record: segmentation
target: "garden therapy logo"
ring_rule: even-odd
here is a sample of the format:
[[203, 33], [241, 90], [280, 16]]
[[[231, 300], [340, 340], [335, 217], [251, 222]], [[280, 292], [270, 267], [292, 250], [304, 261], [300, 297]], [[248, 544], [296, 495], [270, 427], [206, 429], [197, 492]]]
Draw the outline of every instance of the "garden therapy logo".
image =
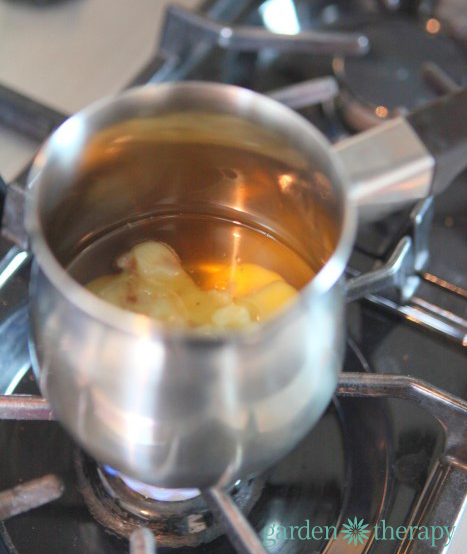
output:
[[362, 545], [368, 538], [367, 533], [369, 536], [370, 530], [366, 530], [369, 524], [365, 524], [363, 519], [358, 522], [356, 516], [353, 522], [348, 518], [348, 524], [343, 524], [344, 529], [342, 532], [344, 539], [348, 539], [348, 545], [353, 541], [356, 546], [358, 540]]
[[382, 520], [375, 525], [369, 528], [369, 524], [365, 524], [363, 518], [359, 521], [356, 516], [353, 521], [349, 518], [339, 531], [336, 526], [310, 526], [310, 520], [305, 520], [305, 525], [299, 526], [284, 526], [275, 522], [265, 527], [263, 533], [263, 542], [264, 546], [273, 548], [278, 542], [294, 540], [337, 540], [348, 541], [349, 545], [353, 543], [354, 547], [363, 544], [371, 538], [376, 541], [411, 541], [418, 540], [429, 546], [434, 547], [441, 544], [445, 547], [449, 545], [453, 537], [456, 526], [451, 527], [445, 526], [402, 526], [394, 527], [386, 524], [386, 520]]

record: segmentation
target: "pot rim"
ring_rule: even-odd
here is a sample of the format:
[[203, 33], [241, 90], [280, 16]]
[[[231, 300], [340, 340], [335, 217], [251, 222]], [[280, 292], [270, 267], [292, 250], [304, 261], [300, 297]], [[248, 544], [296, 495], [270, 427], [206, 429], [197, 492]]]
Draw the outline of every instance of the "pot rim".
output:
[[[113, 95], [107, 96], [67, 119], [49, 138], [36, 154], [28, 179], [25, 218], [25, 225], [31, 241], [32, 251], [41, 270], [58, 291], [81, 311], [98, 320], [129, 335], [180, 342], [217, 345], [234, 340], [246, 343], [255, 342], [259, 336], [272, 334], [295, 316], [296, 312], [330, 290], [342, 276], [354, 242], [357, 223], [356, 207], [350, 199], [348, 178], [340, 160], [323, 134], [303, 117], [287, 107], [259, 93], [233, 85], [209, 82], [185, 81], [183, 82], [163, 83], [138, 87]], [[292, 301], [278, 313], [253, 330], [220, 332], [213, 335], [198, 335], [194, 331], [168, 328], [145, 315], [134, 313], [112, 305], [98, 297], [72, 278], [55, 257], [45, 238], [39, 215], [39, 193], [43, 171], [54, 148], [54, 139], [67, 125], [86, 122], [93, 119], [99, 112], [121, 102], [144, 100], [155, 102], [177, 88], [187, 94], [222, 94], [227, 102], [243, 111], [249, 106], [270, 118], [272, 114], [293, 124], [304, 138], [308, 138], [327, 158], [335, 172], [334, 187], [343, 200], [343, 214], [340, 234], [335, 249], [327, 261], [314, 276], [299, 292], [297, 300]]]

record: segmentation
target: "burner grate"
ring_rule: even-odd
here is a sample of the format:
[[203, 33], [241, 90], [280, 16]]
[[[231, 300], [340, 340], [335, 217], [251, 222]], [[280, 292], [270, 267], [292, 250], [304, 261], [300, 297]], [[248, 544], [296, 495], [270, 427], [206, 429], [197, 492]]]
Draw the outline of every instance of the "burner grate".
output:
[[[444, 451], [436, 464], [409, 519], [410, 525], [441, 526], [453, 527], [467, 500], [464, 484], [467, 477], [467, 429], [465, 423], [467, 415], [467, 402], [434, 387], [423, 381], [404, 376], [352, 373], [343, 373], [338, 381], [337, 394], [342, 397], [365, 398], [398, 398], [414, 404], [430, 413], [440, 423], [445, 435]], [[267, 552], [252, 527], [228, 493], [218, 488], [203, 490], [203, 496], [214, 514], [223, 526], [238, 554], [263, 554]], [[49, 476], [23, 486], [18, 494], [18, 488], [5, 492], [0, 498], [1, 514], [13, 515], [55, 499], [61, 494], [61, 483], [55, 476]], [[7, 419], [27, 419], [31, 416], [35, 419], [50, 419], [52, 413], [43, 399], [36, 397], [0, 396], [0, 414]], [[131, 552], [155, 553], [155, 542], [149, 529], [142, 530], [138, 528], [130, 535]], [[411, 542], [411, 552], [423, 552], [423, 539]], [[433, 554], [445, 548], [441, 544], [432, 550]]]
[[[14, 516], [43, 505], [60, 497], [63, 490], [63, 483], [54, 475], [48, 475], [43, 477], [17, 486], [7, 491], [0, 492], [0, 521]], [[26, 416], [27, 412], [22, 414]]]
[[153, 533], [146, 528], [139, 528], [133, 532], [130, 538], [130, 554], [156, 554], [156, 541]]

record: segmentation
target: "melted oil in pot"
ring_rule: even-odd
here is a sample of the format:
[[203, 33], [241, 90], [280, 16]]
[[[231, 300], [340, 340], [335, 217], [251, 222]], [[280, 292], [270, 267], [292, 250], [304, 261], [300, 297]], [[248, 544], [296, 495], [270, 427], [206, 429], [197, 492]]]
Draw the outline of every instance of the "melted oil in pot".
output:
[[[296, 296], [298, 290], [312, 278], [313, 272], [308, 264], [293, 250], [266, 231], [224, 218], [197, 214], [179, 214], [153, 217], [128, 224], [103, 236], [85, 249], [72, 263], [68, 270], [74, 277], [104, 299], [122, 308], [147, 315], [166, 324], [195, 328], [207, 333], [229, 329], [247, 328], [274, 315]], [[169, 264], [164, 270], [163, 263]]]

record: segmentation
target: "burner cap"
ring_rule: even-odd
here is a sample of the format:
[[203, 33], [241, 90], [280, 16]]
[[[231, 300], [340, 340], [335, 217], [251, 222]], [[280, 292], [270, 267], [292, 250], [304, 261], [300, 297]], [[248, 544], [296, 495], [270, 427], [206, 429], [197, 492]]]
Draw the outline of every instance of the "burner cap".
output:
[[429, 19], [424, 28], [414, 21], [399, 19], [373, 21], [362, 26], [361, 31], [370, 39], [370, 53], [362, 57], [336, 57], [333, 62], [333, 70], [343, 86], [342, 106], [347, 123], [357, 130], [362, 130], [400, 113], [405, 113], [437, 97], [437, 92], [425, 75], [427, 66], [437, 66], [454, 81], [460, 85], [467, 81], [467, 60], [462, 51], [451, 39], [440, 32], [441, 27], [437, 20]]

